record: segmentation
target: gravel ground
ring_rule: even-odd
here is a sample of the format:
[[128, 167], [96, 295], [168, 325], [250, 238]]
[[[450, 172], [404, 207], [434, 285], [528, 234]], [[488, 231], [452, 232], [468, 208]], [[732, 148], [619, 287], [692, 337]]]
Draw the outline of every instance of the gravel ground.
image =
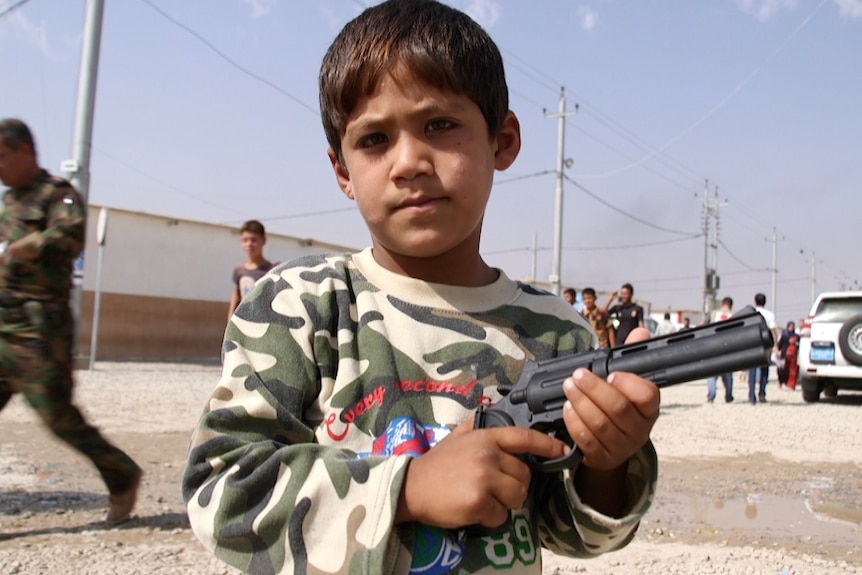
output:
[[[799, 393], [768, 387], [769, 403], [751, 406], [743, 401], [747, 390], [738, 384], [736, 403], [705, 403], [705, 382], [695, 382], [662, 390], [662, 412], [652, 435], [661, 460], [658, 497], [633, 542], [624, 550], [584, 562], [544, 554], [545, 574], [767, 574], [771, 575], [862, 574], [862, 394], [848, 394], [810, 406], [803, 403]], [[139, 462], [146, 472], [134, 518], [117, 529], [101, 523], [106, 509], [106, 493], [96, 473], [86, 460], [52, 438], [18, 397], [0, 414], [0, 574], [237, 574], [213, 558], [191, 535], [178, 490], [190, 432], [220, 372], [216, 366], [165, 364], [96, 363], [96, 370], [77, 372], [76, 401], [90, 421]]]

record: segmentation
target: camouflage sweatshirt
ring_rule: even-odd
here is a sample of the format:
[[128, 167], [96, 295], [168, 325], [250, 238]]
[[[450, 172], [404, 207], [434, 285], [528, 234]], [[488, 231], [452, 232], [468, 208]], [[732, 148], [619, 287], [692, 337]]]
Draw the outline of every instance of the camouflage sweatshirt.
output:
[[650, 443], [629, 462], [627, 488], [631, 511], [620, 520], [604, 516], [580, 502], [568, 471], [546, 476], [522, 509], [513, 512], [508, 534], [483, 537], [411, 523], [393, 523], [408, 459], [432, 448], [451, 428], [472, 415], [480, 402], [500, 400], [497, 385], [517, 382], [525, 361], [592, 349], [596, 337], [579, 314], [559, 297], [510, 280], [502, 273], [494, 284], [477, 289], [431, 284], [389, 272], [375, 263], [370, 249], [353, 255], [313, 256], [280, 265], [261, 279], [238, 307], [227, 328], [223, 350], [223, 374], [205, 408], [192, 439], [182, 491], [194, 533], [219, 558], [250, 573], [464, 573], [541, 573], [541, 547], [566, 556], [589, 557], [627, 545], [652, 500], [657, 472], [656, 456]]

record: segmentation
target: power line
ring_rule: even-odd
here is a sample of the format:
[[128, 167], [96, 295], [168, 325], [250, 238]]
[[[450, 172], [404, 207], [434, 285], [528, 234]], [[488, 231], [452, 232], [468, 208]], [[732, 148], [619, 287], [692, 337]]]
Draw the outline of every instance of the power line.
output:
[[[294, 214], [290, 214], [261, 218], [257, 218], [263, 222], [269, 222], [318, 216], [336, 214], [334, 213], [351, 212], [355, 211], [358, 209], [355, 205], [347, 208], [338, 208]], [[227, 225], [232, 224], [241, 223], [246, 220], [235, 220], [222, 222], [222, 223]]]
[[649, 242], [640, 242], [639, 244], [593, 247], [568, 247], [562, 248], [566, 251], [596, 251], [619, 250], [630, 250], [647, 247], [653, 247], [661, 245], [665, 245], [690, 241], [697, 238], [699, 236], [689, 237], [679, 238]]
[[247, 69], [226, 55], [213, 44], [193, 29], [170, 16], [149, 0], [141, 0], [164, 18], [193, 36], [226, 62], [241, 72], [279, 92], [315, 115], [319, 115], [319, 111], [285, 90], [273, 82]]
[[161, 180], [154, 176], [148, 173], [143, 171], [128, 163], [115, 157], [91, 144], [93, 150], [115, 162], [159, 184], [170, 192], [182, 195], [217, 208], [232, 212], [236, 211], [235, 206], [227, 206], [178, 188]]
[[16, 3], [11, 4], [13, 5], [8, 6], [0, 12], [0, 18], [5, 16], [14, 10], [26, 4], [30, 0], [20, 0]]
[[752, 272], [758, 272], [771, 271], [771, 268], [756, 268], [745, 263], [732, 252], [729, 249], [723, 242], [724, 241], [719, 240], [718, 243], [732, 259], [744, 267], [747, 271]]
[[[636, 249], [689, 241], [697, 238], [675, 238], [675, 239], [655, 241], [653, 242], [642, 242], [635, 244], [629, 244], [609, 246], [572, 246], [562, 247], [563, 251], [591, 251], [632, 250]], [[482, 251], [486, 255], [496, 255], [533, 250], [528, 246], [490, 251]], [[536, 251], [547, 251], [553, 248], [545, 246], [536, 247]]]
[[612, 205], [588, 189], [572, 179], [567, 175], [563, 174], [563, 177], [579, 189], [600, 203], [612, 210], [628, 218], [638, 222], [648, 227], [669, 233], [686, 236], [690, 238], [700, 237], [700, 234], [684, 231], [676, 230], [657, 225], [625, 211]]
[[546, 170], [530, 174], [518, 176], [514, 176], [505, 180], [495, 181], [493, 185], [502, 185], [526, 179], [529, 179], [541, 176], [550, 174], [555, 173], [555, 170]]

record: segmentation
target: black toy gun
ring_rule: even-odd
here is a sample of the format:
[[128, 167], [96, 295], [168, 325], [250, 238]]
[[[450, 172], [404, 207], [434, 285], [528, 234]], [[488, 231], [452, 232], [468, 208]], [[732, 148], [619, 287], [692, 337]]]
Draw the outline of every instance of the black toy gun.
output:
[[505, 398], [490, 407], [480, 407], [476, 414], [474, 427], [478, 429], [508, 426], [521, 426], [546, 432], [568, 443], [573, 449], [566, 457], [540, 461], [530, 456], [527, 460], [533, 468], [547, 473], [576, 467], [583, 455], [567, 434], [563, 417], [563, 406], [566, 400], [562, 384], [576, 369], [582, 367], [603, 378], [616, 371], [631, 372], [651, 381], [661, 388], [715, 375], [767, 365], [774, 344], [772, 334], [762, 316], [749, 305], [729, 319], [676, 333], [618, 347], [527, 363], [518, 382], [509, 389], [498, 389]]

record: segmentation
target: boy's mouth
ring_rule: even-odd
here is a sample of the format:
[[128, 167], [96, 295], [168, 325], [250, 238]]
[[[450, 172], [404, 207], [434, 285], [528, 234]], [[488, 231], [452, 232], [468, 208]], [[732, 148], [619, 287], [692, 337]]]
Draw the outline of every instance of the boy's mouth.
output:
[[428, 206], [440, 202], [443, 198], [434, 197], [425, 195], [418, 196], [414, 196], [406, 199], [398, 204], [397, 208], [399, 209], [418, 208]]

